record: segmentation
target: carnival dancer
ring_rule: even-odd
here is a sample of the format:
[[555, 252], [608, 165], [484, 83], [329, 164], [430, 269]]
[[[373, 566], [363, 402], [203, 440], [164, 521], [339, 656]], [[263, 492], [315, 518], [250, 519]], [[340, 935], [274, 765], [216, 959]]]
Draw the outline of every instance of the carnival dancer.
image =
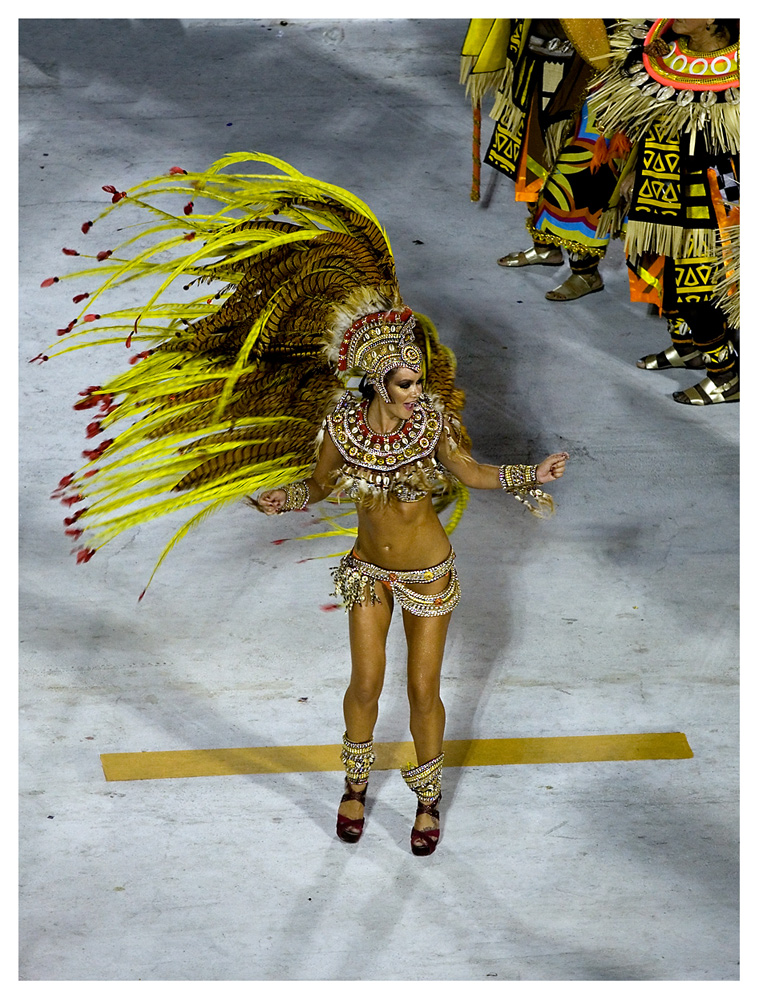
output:
[[695, 386], [672, 394], [677, 402], [695, 406], [739, 401], [738, 356], [734, 339], [739, 324], [738, 261], [740, 112], [739, 69], [739, 21], [732, 19], [661, 19], [645, 22], [622, 22], [612, 39], [613, 61], [590, 96], [590, 106], [606, 137], [623, 135], [632, 148], [599, 230], [624, 231], [632, 300], [653, 303], [668, 320], [671, 345], [661, 352], [643, 357], [637, 363], [641, 369], [706, 368], [707, 376]]
[[[356, 540], [334, 571], [334, 589], [347, 609], [352, 670], [344, 701], [345, 729], [341, 756], [347, 780], [337, 819], [337, 836], [352, 844], [362, 835], [367, 781], [374, 758], [373, 739], [385, 669], [385, 643], [395, 602], [400, 604], [406, 637], [410, 726], [417, 758], [401, 770], [418, 803], [410, 842], [413, 854], [430, 855], [438, 844], [445, 713], [440, 696], [440, 677], [447, 627], [461, 592], [448, 536], [463, 511], [467, 488], [505, 489], [540, 517], [553, 510], [553, 501], [540, 487], [563, 476], [569, 455], [555, 452], [537, 465], [487, 465], [474, 460], [460, 414], [465, 397], [455, 385], [455, 357], [440, 341], [430, 320], [406, 307], [400, 295], [391, 248], [372, 210], [347, 191], [305, 176], [284, 162], [261, 154], [230, 154], [200, 174], [180, 170], [114, 195], [115, 203], [150, 209], [150, 245], [131, 258], [122, 257], [126, 244], [101, 259], [108, 279], [90, 298], [78, 322], [95, 331], [89, 344], [110, 343], [121, 335], [152, 346], [135, 354], [131, 368], [105, 385], [86, 388], [76, 408], [98, 408], [99, 416], [87, 429], [94, 438], [123, 418], [129, 425], [91, 451], [86, 467], [62, 480], [56, 493], [67, 505], [87, 504], [67, 519], [67, 531], [80, 541], [77, 559], [87, 562], [109, 539], [147, 519], [194, 504], [202, 507], [171, 539], [160, 559], [187, 530], [222, 503], [244, 499], [267, 515], [299, 510], [323, 500], [345, 498], [357, 507], [357, 527], [341, 529]], [[93, 301], [118, 284], [143, 277], [163, 280], [148, 302], [134, 309], [92, 313]], [[279, 174], [223, 172], [250, 159], [279, 169]], [[176, 285], [189, 292], [200, 282], [204, 294], [185, 302], [166, 302], [166, 291]], [[192, 232], [186, 215], [170, 211], [170, 200], [193, 198]], [[75, 341], [62, 349], [81, 347], [81, 331], [60, 331]], [[455, 500], [454, 515], [444, 527], [438, 515]], [[200, 212], [206, 198], [221, 204], [217, 212]], [[339, 531], [338, 515], [327, 515], [327, 522]], [[352, 391], [360, 375], [360, 395]]]
[[[534, 242], [530, 249], [507, 253], [497, 261], [503, 267], [562, 266], [566, 249], [571, 272], [568, 278], [545, 295], [551, 301], [570, 301], [604, 289], [598, 266], [608, 247], [609, 234], [597, 232], [599, 220], [616, 183], [616, 161], [626, 150], [610, 149], [596, 127], [584, 97], [597, 72], [608, 66], [609, 46], [606, 23], [600, 19], [531, 20], [473, 19], [462, 47], [461, 78], [474, 105], [475, 121], [479, 122], [481, 101], [488, 92], [496, 94], [490, 116], [497, 120], [484, 161], [515, 181], [515, 199], [528, 205], [527, 228]], [[479, 149], [474, 149], [475, 170], [479, 170]], [[473, 199], [480, 197], [477, 184]]]

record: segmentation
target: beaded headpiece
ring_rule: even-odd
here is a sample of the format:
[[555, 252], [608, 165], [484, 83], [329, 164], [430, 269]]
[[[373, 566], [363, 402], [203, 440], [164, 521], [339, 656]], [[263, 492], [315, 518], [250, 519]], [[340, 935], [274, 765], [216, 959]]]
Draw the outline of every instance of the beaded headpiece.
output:
[[403, 309], [371, 313], [360, 317], [351, 324], [344, 335], [339, 349], [337, 367], [342, 372], [357, 370], [364, 372], [368, 380], [386, 403], [391, 402], [384, 380], [387, 373], [398, 367], [405, 367], [419, 373], [422, 368], [422, 353], [413, 340], [414, 314], [409, 307]]

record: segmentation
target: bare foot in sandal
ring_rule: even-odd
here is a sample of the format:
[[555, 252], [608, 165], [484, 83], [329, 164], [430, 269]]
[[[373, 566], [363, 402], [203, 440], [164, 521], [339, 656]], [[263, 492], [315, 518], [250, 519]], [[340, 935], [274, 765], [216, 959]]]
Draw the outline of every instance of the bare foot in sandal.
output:
[[498, 259], [497, 263], [504, 267], [519, 267], [532, 265], [559, 266], [563, 265], [563, 255], [560, 248], [553, 247], [534, 246], [526, 250], [510, 253]]
[[570, 301], [591, 293], [603, 290], [604, 284], [598, 270], [587, 274], [573, 273], [558, 287], [546, 293], [545, 298], [553, 301]]

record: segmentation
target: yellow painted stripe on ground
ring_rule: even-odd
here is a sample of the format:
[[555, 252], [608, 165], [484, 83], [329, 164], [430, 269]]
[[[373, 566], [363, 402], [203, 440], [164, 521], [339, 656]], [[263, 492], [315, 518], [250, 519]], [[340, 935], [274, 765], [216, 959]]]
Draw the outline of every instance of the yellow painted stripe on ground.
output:
[[[694, 757], [683, 733], [650, 733], [602, 735], [445, 741], [445, 766], [451, 767], [659, 759], [682, 759]], [[238, 774], [331, 771], [343, 770], [340, 760], [341, 745], [314, 745], [308, 746], [264, 747], [101, 754], [101, 760], [106, 781], [233, 775]], [[376, 769], [390, 769], [402, 767], [415, 759], [412, 742], [375, 744]]]

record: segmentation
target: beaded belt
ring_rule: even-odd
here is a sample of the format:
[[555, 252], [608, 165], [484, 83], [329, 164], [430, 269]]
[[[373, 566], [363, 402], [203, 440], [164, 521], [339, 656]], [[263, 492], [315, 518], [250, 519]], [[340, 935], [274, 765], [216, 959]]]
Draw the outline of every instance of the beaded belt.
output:
[[[458, 578], [454, 563], [455, 554], [452, 549], [447, 558], [435, 567], [419, 570], [389, 570], [358, 559], [352, 552], [343, 557], [339, 565], [332, 572], [335, 588], [334, 595], [343, 599], [347, 612], [357, 604], [381, 603], [373, 585], [374, 581], [380, 581], [388, 585], [402, 607], [415, 615], [423, 617], [441, 616], [450, 613], [459, 603], [461, 594]], [[406, 584], [433, 582], [447, 575], [451, 577], [445, 590], [437, 594], [422, 594], [410, 589]]]

